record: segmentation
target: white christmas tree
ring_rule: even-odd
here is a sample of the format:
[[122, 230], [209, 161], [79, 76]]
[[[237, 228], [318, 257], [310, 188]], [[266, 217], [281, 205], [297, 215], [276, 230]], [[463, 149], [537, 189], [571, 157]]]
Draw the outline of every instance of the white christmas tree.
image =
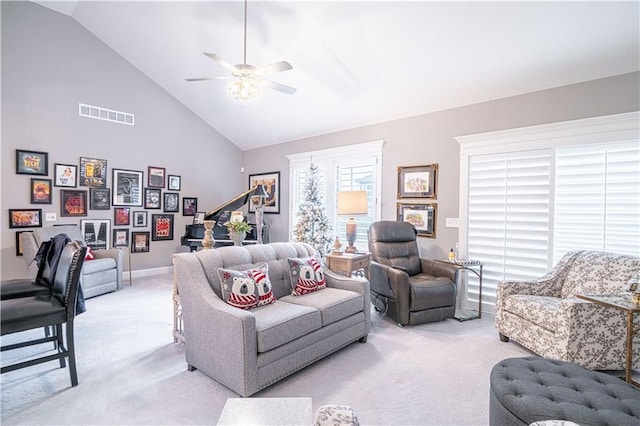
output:
[[294, 230], [295, 241], [308, 243], [313, 247], [323, 256], [330, 250], [333, 234], [331, 225], [324, 206], [324, 195], [320, 189], [321, 173], [317, 165], [311, 162], [307, 174], [307, 179], [304, 190], [303, 202], [299, 206], [296, 215], [298, 220]]

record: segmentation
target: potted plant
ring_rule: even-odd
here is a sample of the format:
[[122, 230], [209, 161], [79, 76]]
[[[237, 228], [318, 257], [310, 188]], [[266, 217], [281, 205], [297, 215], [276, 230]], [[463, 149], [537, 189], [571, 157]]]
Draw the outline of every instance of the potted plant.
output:
[[238, 220], [239, 221], [229, 221], [224, 224], [227, 228], [230, 237], [234, 243], [234, 245], [241, 246], [246, 236], [247, 231], [248, 233], [253, 227], [246, 222]]

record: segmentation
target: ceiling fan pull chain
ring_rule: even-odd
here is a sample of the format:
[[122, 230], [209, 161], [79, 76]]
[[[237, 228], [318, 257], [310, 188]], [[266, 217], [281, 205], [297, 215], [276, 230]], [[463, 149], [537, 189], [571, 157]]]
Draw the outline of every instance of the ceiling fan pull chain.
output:
[[243, 64], [247, 64], [246, 54], [247, 48], [247, 0], [245, 0], [244, 9], [244, 51]]

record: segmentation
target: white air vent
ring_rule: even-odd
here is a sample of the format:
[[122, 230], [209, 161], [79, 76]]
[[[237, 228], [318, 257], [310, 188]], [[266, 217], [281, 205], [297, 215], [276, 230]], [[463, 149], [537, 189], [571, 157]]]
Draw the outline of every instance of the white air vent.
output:
[[85, 117], [114, 122], [134, 126], [134, 115], [132, 114], [89, 105], [80, 103], [79, 106], [79, 115]]

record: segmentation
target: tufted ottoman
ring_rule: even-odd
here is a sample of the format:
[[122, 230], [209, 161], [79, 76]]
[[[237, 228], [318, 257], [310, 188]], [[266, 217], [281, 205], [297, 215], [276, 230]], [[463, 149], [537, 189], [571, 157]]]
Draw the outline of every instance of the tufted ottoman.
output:
[[588, 370], [576, 364], [537, 357], [504, 359], [494, 366], [490, 376], [490, 425], [528, 425], [537, 421], [552, 420], [568, 420], [583, 426], [592, 425], [640, 425], [640, 390], [620, 379], [604, 373]]

